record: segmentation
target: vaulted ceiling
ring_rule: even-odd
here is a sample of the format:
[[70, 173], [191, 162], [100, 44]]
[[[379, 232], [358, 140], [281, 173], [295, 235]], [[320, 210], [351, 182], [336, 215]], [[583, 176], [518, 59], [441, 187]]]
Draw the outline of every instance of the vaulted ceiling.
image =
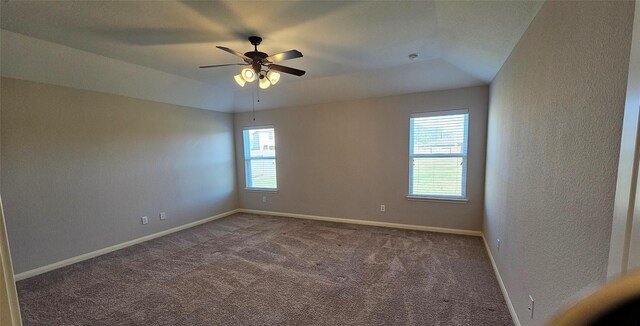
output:
[[[541, 2], [519, 1], [360, 1], [160, 2], [149, 1], [129, 2], [94, 1], [80, 2], [31, 2], [10, 1], [1, 3], [0, 27], [12, 35], [2, 38], [2, 74], [16, 77], [49, 74], [41, 81], [56, 82], [56, 78], [74, 79], [78, 74], [60, 77], [48, 70], [50, 65], [74, 65], [49, 55], [26, 54], [28, 47], [17, 44], [23, 36], [45, 41], [52, 50], [56, 43], [94, 56], [91, 65], [115, 65], [112, 59], [172, 75], [171, 84], [178, 90], [191, 88], [190, 92], [175, 98], [200, 96], [192, 90], [215, 93], [199, 102], [175, 103], [225, 111], [243, 111], [251, 108], [253, 87], [240, 88], [232, 79], [240, 71], [239, 67], [199, 69], [199, 65], [241, 62], [237, 58], [214, 47], [220, 45], [244, 52], [252, 49], [245, 37], [259, 34], [264, 40], [259, 49], [269, 54], [297, 48], [305, 57], [282, 63], [308, 72], [304, 77], [284, 76], [279, 84], [259, 93], [262, 99], [258, 109], [288, 106], [297, 106], [342, 100], [480, 85], [491, 81], [539, 9]], [[82, 83], [84, 88], [100, 90], [102, 81], [85, 78]], [[140, 98], [153, 99], [157, 90], [146, 90], [140, 85]], [[91, 71], [88, 58], [82, 71]], [[407, 56], [417, 52], [418, 58], [412, 61]], [[157, 76], [144, 69], [150, 80]], [[59, 84], [72, 84], [76, 81], [61, 80]]]

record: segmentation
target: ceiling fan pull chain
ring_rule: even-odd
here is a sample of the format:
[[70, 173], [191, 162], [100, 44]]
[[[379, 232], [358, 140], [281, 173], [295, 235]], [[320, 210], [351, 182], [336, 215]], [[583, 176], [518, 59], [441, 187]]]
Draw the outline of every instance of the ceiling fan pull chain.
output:
[[254, 94], [252, 91], [252, 109], [253, 121], [255, 121], [255, 101]]

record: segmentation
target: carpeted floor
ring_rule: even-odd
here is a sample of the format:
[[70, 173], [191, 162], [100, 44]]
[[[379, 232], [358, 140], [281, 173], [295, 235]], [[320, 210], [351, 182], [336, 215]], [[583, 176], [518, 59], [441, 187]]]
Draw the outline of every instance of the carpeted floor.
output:
[[19, 297], [25, 325], [512, 325], [511, 319], [481, 239], [475, 237], [383, 228], [246, 214], [237, 214], [18, 282]]

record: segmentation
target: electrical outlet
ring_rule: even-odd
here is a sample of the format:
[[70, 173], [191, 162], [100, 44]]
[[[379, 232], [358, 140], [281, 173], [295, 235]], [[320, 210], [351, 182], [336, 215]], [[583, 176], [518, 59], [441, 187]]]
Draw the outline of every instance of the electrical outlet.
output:
[[267, 197], [265, 196], [262, 197], [262, 202], [265, 203], [267, 202]]
[[381, 212], [385, 212], [386, 210], [386, 206], [384, 205], [380, 205], [380, 210]]
[[160, 215], [159, 213], [160, 220], [165, 220], [166, 218], [166, 213], [164, 212], [160, 212]]
[[498, 252], [500, 250], [501, 240], [499, 239], [497, 239], [497, 243], [496, 246]]
[[529, 294], [529, 298], [528, 311], [530, 318], [533, 318], [534, 308], [534, 300], [531, 294], [530, 296]]
[[141, 221], [143, 225], [148, 224], [148, 218], [147, 216], [143, 216], [141, 219]]

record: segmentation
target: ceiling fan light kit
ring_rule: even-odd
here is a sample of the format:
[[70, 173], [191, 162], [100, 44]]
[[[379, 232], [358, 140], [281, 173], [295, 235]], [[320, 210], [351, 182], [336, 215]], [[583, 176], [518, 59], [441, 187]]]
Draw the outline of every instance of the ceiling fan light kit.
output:
[[271, 70], [267, 72], [266, 76], [272, 85], [276, 85], [280, 78], [280, 74], [278, 72], [272, 71]]
[[242, 88], [246, 83], [246, 82], [242, 76], [243, 75], [239, 74], [235, 76], [234, 75], [234, 79]]
[[[242, 70], [242, 77], [245, 82], [252, 82], [256, 79], [256, 75], [253, 70], [249, 68], [246, 68]], [[242, 84], [241, 86], [243, 86]]]
[[265, 89], [269, 87], [271, 84], [268, 79], [264, 78], [260, 78], [259, 85], [259, 86], [261, 89]]
[[258, 79], [258, 84], [261, 89], [265, 89], [278, 83], [281, 77], [279, 72], [290, 74], [298, 76], [303, 76], [306, 72], [298, 69], [275, 64], [275, 62], [292, 59], [299, 58], [303, 56], [301, 52], [296, 50], [292, 50], [279, 53], [270, 56], [263, 52], [258, 51], [257, 46], [262, 42], [262, 38], [255, 36], [248, 37], [250, 43], [254, 46], [254, 51], [250, 51], [243, 54], [237, 51], [221, 46], [217, 46], [217, 48], [234, 55], [242, 59], [245, 63], [200, 66], [200, 68], [207, 68], [236, 65], [247, 66], [251, 66], [243, 69], [240, 74], [234, 76], [234, 79], [239, 86], [243, 87], [248, 82], [252, 82]]

